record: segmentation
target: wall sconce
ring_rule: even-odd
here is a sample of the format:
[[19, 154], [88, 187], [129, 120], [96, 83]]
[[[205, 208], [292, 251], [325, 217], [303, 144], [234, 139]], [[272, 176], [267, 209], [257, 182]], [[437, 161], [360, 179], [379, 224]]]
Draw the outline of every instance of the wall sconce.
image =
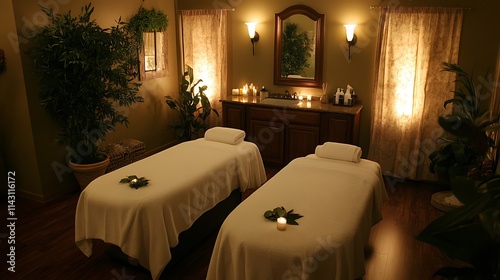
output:
[[254, 43], [258, 42], [259, 38], [259, 34], [256, 32], [256, 28], [255, 28], [257, 24], [256, 22], [248, 22], [244, 24], [246, 24], [248, 28], [248, 33], [251, 40], [252, 46], [252, 53], [254, 56]]
[[356, 25], [357, 24], [347, 24], [343, 26], [346, 28], [346, 40], [348, 44], [348, 60], [350, 63], [351, 56], [350, 52], [351, 46], [355, 45], [357, 41], [357, 37], [354, 32]]

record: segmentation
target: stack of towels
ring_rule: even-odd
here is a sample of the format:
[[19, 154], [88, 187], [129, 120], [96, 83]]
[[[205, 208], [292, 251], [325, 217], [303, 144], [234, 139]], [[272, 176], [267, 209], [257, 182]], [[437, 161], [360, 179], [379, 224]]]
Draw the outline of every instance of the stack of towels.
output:
[[327, 158], [331, 159], [347, 161], [358, 163], [360, 161], [362, 153], [362, 149], [359, 147], [354, 145], [332, 142], [326, 142], [322, 145], [318, 145], [315, 150], [316, 156], [323, 158]]
[[207, 140], [225, 143], [228, 144], [236, 145], [244, 141], [245, 135], [246, 137], [245, 131], [242, 130], [225, 127], [215, 127], [208, 129], [205, 133], [204, 138]]

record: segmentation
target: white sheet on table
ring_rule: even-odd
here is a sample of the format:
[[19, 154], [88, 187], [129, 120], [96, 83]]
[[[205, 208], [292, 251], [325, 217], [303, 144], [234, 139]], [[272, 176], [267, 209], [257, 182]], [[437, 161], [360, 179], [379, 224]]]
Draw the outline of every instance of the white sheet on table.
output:
[[[196, 219], [219, 202], [228, 197], [232, 190], [239, 188], [243, 191], [249, 188], [256, 188], [265, 182], [266, 176], [259, 150], [254, 143], [244, 142], [237, 145], [232, 145], [200, 139], [180, 144], [149, 157], [109, 173], [94, 180], [81, 194], [77, 206], [75, 222], [75, 243], [86, 256], [92, 255], [92, 239], [99, 239], [119, 246], [125, 254], [138, 260], [139, 264], [151, 271], [153, 279], [157, 279], [172, 257], [169, 248], [178, 245], [178, 234], [189, 228]], [[150, 184], [137, 190], [118, 182], [129, 175], [143, 176], [150, 180]]]
[[[387, 196], [378, 163], [366, 160], [356, 163], [319, 158], [313, 155], [294, 160], [242, 203], [227, 217], [219, 232], [209, 267], [207, 279], [214, 280], [244, 279], [248, 280], [273, 279], [335, 279], [339, 280], [354, 279], [364, 274], [364, 258], [363, 249], [367, 242], [372, 225], [381, 219], [380, 208]], [[286, 231], [277, 231], [275, 222], [264, 219], [263, 212], [281, 206], [305, 216], [298, 220], [299, 226], [287, 225]]]

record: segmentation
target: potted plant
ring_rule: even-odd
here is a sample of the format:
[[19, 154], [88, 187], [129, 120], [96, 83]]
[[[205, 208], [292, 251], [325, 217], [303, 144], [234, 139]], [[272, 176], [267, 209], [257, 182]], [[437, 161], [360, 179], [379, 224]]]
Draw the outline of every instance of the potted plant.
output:
[[456, 266], [444, 267], [435, 272], [434, 276], [440, 276], [444, 279], [454, 279], [495, 280], [500, 279], [500, 176], [496, 175], [477, 185], [469, 185], [470, 191], [478, 194], [472, 200], [465, 202], [464, 206], [447, 212], [432, 222], [415, 238], [437, 247], [440, 251], [452, 258], [465, 262], [465, 266]]
[[193, 69], [188, 66], [188, 71], [185, 72], [180, 83], [180, 88], [179, 97], [176, 99], [170, 96], [166, 96], [166, 102], [169, 107], [179, 112], [179, 123], [170, 127], [175, 128], [176, 134], [176, 138], [184, 140], [191, 140], [197, 138], [200, 132], [206, 129], [206, 120], [213, 111], [218, 117], [219, 115], [216, 109], [212, 108], [209, 100], [204, 92], [207, 88], [207, 85], [197, 86], [203, 81], [200, 79], [194, 83]]
[[431, 162], [429, 168], [432, 173], [437, 173], [442, 180], [448, 181], [450, 177], [465, 176], [475, 179], [482, 179], [486, 178], [492, 174], [493, 162], [487, 158], [487, 154], [490, 149], [494, 147], [494, 142], [487, 132], [498, 129], [498, 116], [490, 117], [490, 111], [486, 108], [482, 108], [481, 103], [484, 98], [484, 94], [482, 90], [478, 91], [471, 76], [467, 73], [458, 65], [445, 62], [443, 70], [457, 75], [457, 81], [460, 87], [454, 92], [455, 96], [451, 99], [444, 101], [444, 107], [446, 108], [448, 104], [454, 104], [452, 113], [439, 116], [438, 123], [448, 135], [439, 139], [443, 142], [438, 149], [429, 155]]
[[[82, 8], [79, 16], [72, 16], [70, 11], [65, 14], [54, 14], [51, 9], [42, 8], [49, 18], [49, 24], [39, 29], [31, 39], [32, 44], [29, 49], [29, 53], [34, 59], [35, 72], [39, 78], [41, 104], [61, 128], [59, 143], [70, 146], [71, 152], [69, 164], [78, 179], [84, 179], [78, 183], [83, 188], [98, 174], [103, 174], [110, 159], [100, 152], [99, 146], [108, 132], [112, 131], [117, 124], [128, 124], [127, 117], [119, 113], [115, 106], [129, 106], [143, 99], [137, 95], [140, 84], [134, 82], [138, 63], [136, 52], [137, 46], [132, 34], [126, 30], [126, 23], [119, 21], [112, 28], [102, 28], [91, 18], [94, 8], [89, 4]], [[80, 175], [75, 169], [81, 167], [85, 170], [93, 169], [94, 165], [102, 169], [88, 179], [86, 175]]]

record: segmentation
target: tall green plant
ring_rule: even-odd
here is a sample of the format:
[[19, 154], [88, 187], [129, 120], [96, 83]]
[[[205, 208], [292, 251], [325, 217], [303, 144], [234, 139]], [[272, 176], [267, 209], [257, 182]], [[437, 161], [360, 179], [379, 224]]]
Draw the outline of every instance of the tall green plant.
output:
[[[454, 93], [454, 98], [445, 101], [444, 104], [445, 109], [450, 103], [454, 106], [451, 114], [446, 114], [439, 117], [438, 122], [448, 135], [447, 137], [439, 138], [442, 142], [441, 146], [430, 155], [431, 163], [429, 167], [431, 172], [435, 173], [439, 169], [444, 170], [453, 169], [463, 175], [471, 172], [476, 173], [491, 172], [491, 166], [484, 167], [485, 157], [489, 149], [495, 146], [492, 138], [488, 136], [487, 131], [495, 130], [499, 128], [498, 122], [499, 120], [498, 116], [491, 117], [489, 109], [481, 107], [481, 103], [485, 98], [483, 89], [477, 91], [473, 78], [458, 65], [445, 62], [443, 70], [457, 75], [457, 89]], [[485, 174], [475, 174], [479, 176]]]
[[179, 123], [170, 127], [175, 129], [177, 139], [190, 140], [198, 137], [199, 132], [206, 129], [206, 120], [213, 111], [218, 117], [219, 115], [216, 109], [212, 108], [209, 100], [204, 92], [207, 88], [207, 85], [199, 86], [198, 85], [202, 80], [200, 79], [194, 83], [194, 78], [193, 69], [188, 66], [188, 70], [183, 75], [180, 87], [179, 97], [176, 99], [170, 96], [166, 96], [166, 102], [169, 107], [179, 112]]
[[112, 131], [117, 124], [128, 124], [127, 117], [119, 113], [115, 105], [128, 106], [143, 99], [137, 95], [140, 84], [134, 82], [138, 63], [135, 40], [125, 27], [126, 23], [120, 21], [110, 28], [102, 28], [91, 18], [94, 8], [89, 4], [82, 8], [78, 16], [72, 16], [70, 11], [65, 14], [54, 14], [51, 9], [42, 8], [49, 18], [49, 24], [41, 28], [31, 39], [32, 44], [28, 52], [34, 59], [35, 72], [39, 78], [41, 104], [61, 128], [59, 143], [68, 145], [73, 150], [72, 159], [78, 163], [92, 163], [103, 159], [97, 148], [108, 132]]

